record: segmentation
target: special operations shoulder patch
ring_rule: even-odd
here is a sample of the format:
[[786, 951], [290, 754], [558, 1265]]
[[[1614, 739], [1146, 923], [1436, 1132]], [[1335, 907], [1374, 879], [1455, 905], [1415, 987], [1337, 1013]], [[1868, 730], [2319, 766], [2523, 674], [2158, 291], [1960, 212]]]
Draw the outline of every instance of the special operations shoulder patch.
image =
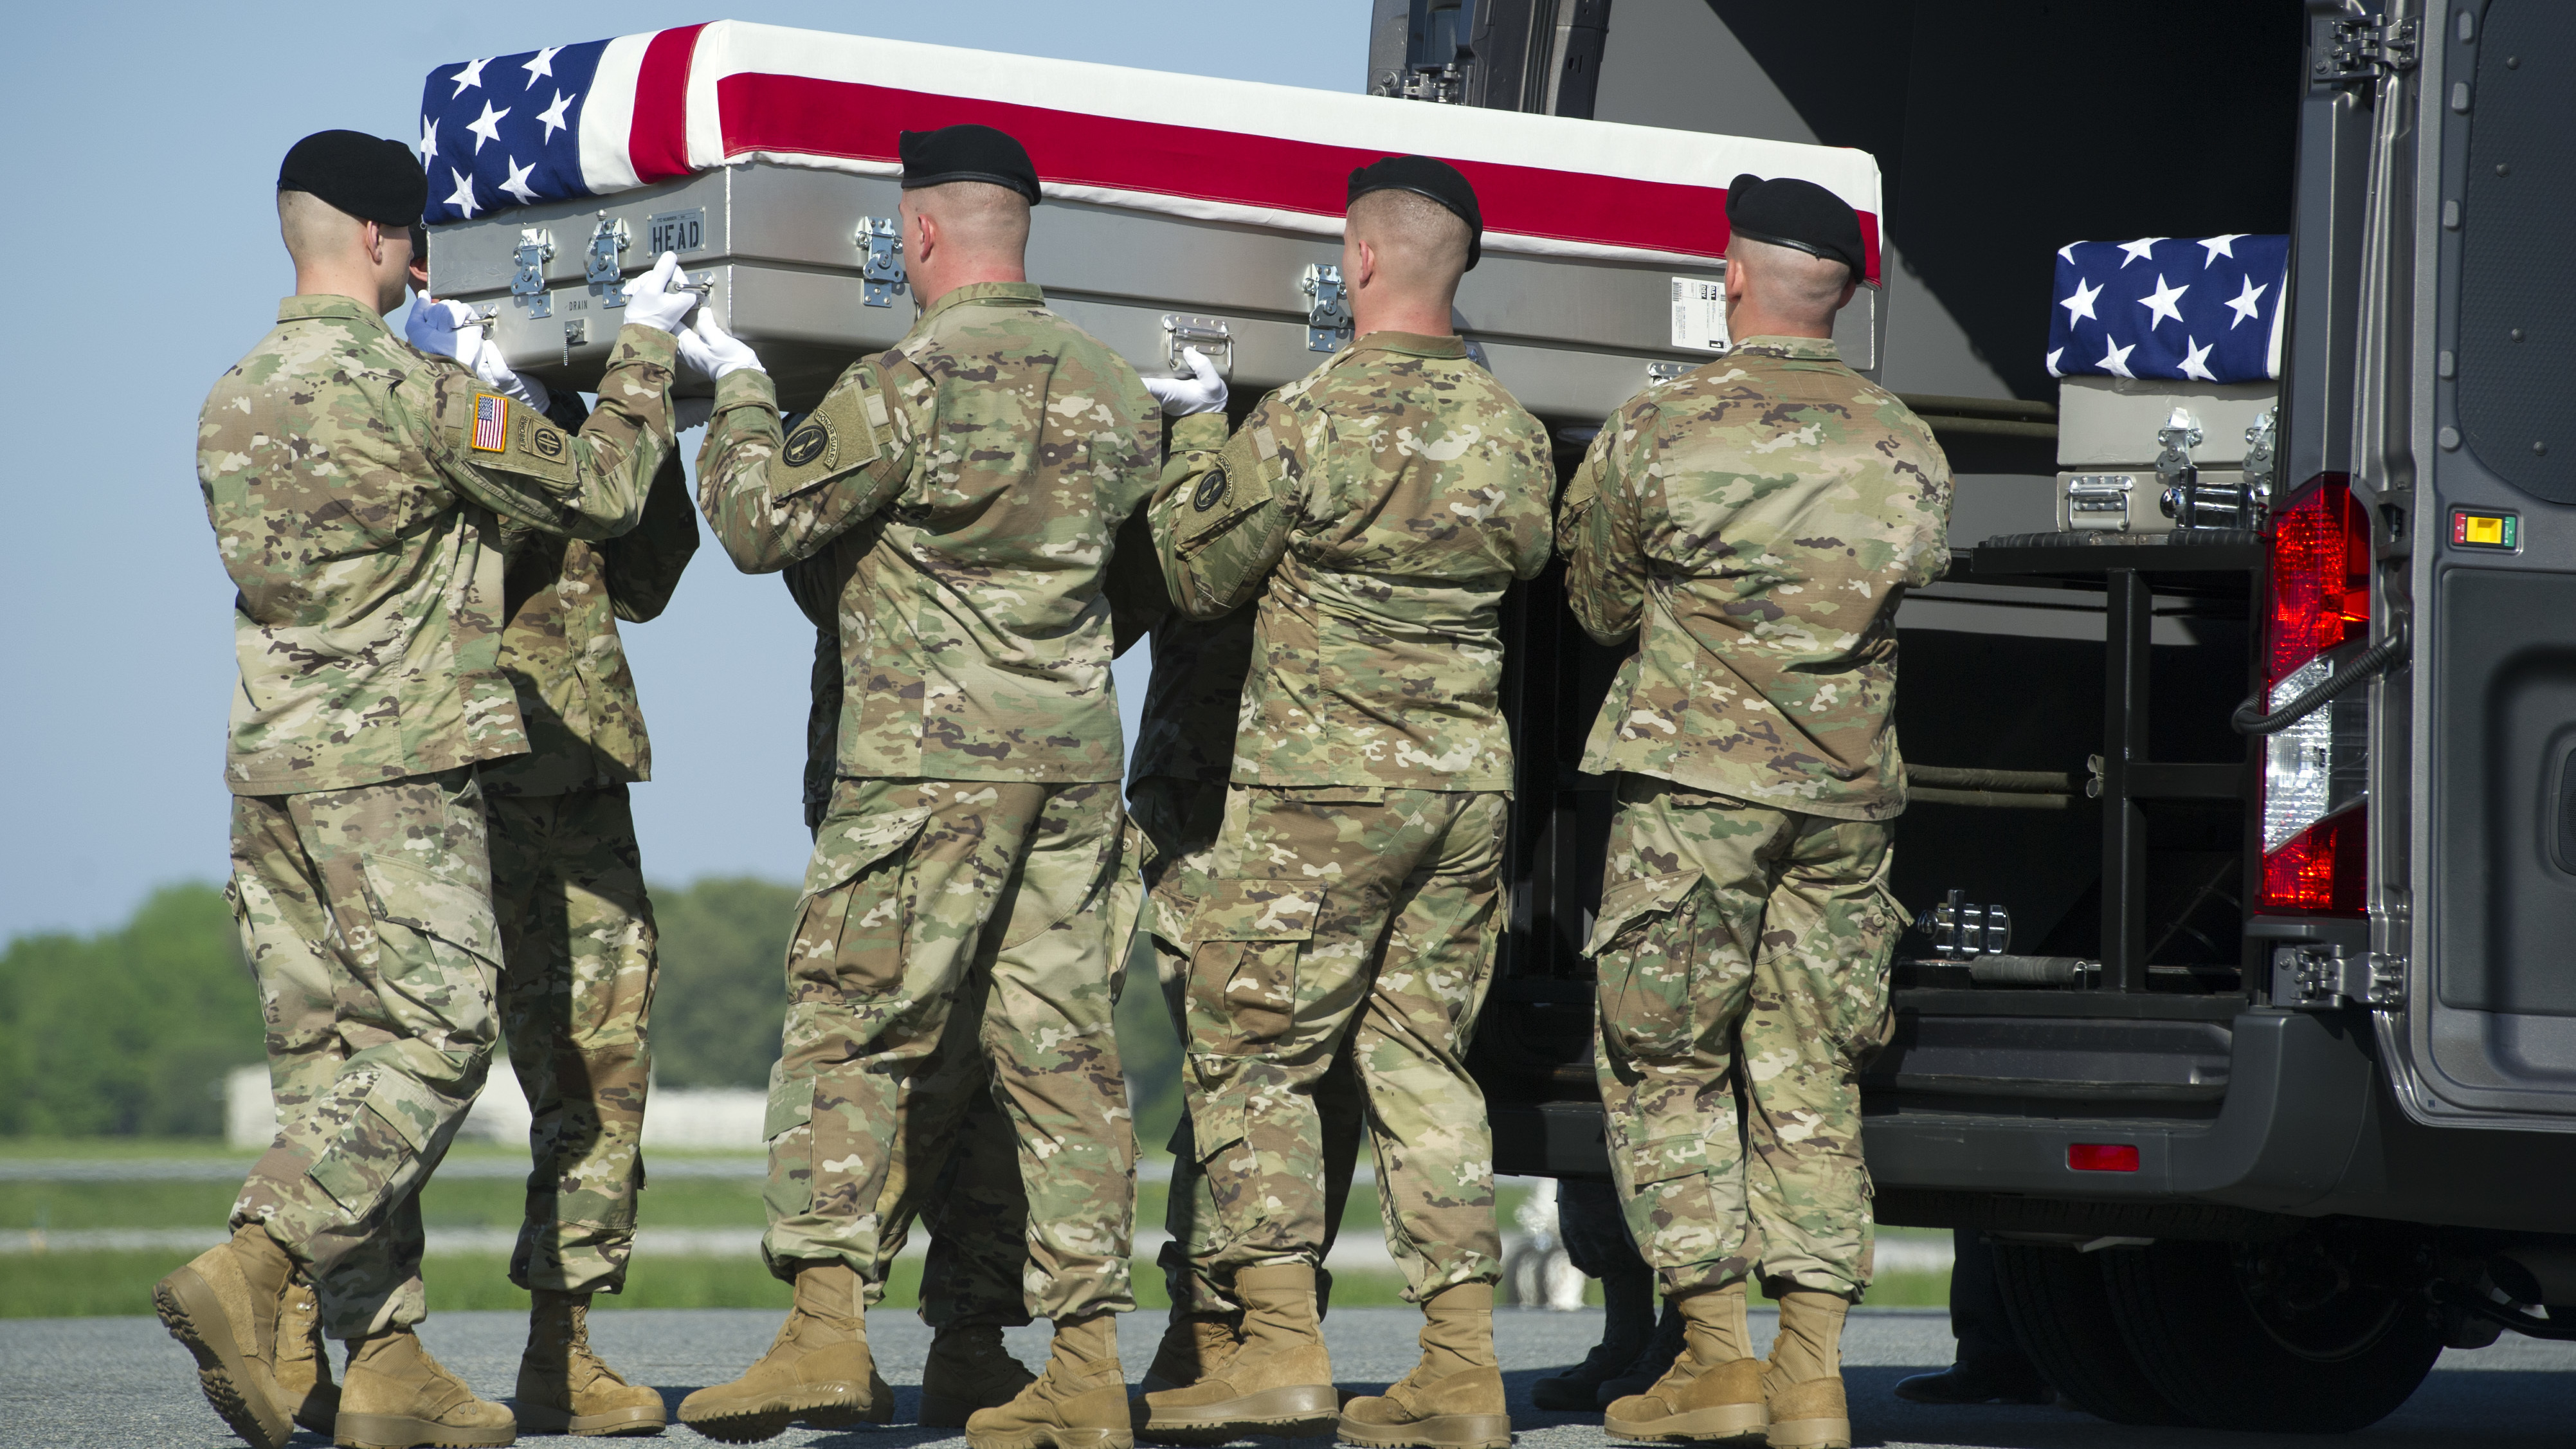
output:
[[1196, 488], [1193, 495], [1193, 505], [1196, 510], [1203, 513], [1211, 511], [1221, 504], [1230, 490], [1230, 481], [1224, 468], [1220, 465], [1209, 473]]
[[878, 461], [887, 454], [890, 432], [888, 409], [874, 368], [863, 364], [845, 373], [820, 404], [787, 435], [777, 459], [778, 472], [772, 483], [774, 496], [783, 498], [807, 491], [847, 472]]

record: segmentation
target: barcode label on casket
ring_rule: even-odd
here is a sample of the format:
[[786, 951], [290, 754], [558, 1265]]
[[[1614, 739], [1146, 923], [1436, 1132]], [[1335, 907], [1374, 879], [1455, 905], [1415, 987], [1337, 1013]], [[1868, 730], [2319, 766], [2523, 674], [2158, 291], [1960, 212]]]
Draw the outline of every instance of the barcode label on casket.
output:
[[1723, 353], [1729, 347], [1722, 282], [1675, 276], [1671, 280], [1671, 347]]

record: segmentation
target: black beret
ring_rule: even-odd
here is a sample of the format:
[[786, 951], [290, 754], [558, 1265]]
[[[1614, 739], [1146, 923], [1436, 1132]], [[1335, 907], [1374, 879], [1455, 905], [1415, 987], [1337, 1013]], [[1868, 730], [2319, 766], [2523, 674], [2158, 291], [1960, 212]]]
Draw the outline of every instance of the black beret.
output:
[[280, 166], [278, 190], [307, 192], [352, 217], [389, 226], [417, 224], [423, 217], [427, 200], [427, 181], [419, 160], [405, 143], [349, 130], [327, 130], [307, 136], [290, 149]]
[[979, 181], [1003, 186], [1022, 194], [1033, 206], [1042, 200], [1038, 176], [1025, 148], [1009, 134], [981, 124], [958, 124], [931, 131], [902, 131], [899, 137], [899, 158], [903, 170], [902, 187], [908, 189], [965, 181]]
[[1748, 173], [1737, 176], [1729, 189], [1725, 210], [1732, 235], [1803, 251], [1822, 258], [1845, 262], [1854, 281], [1866, 281], [1866, 250], [1857, 216], [1852, 207], [1825, 187], [1796, 178], [1763, 179]]
[[1471, 232], [1467, 269], [1472, 270], [1481, 258], [1482, 217], [1472, 185], [1451, 164], [1422, 155], [1391, 156], [1353, 171], [1349, 177], [1346, 208], [1366, 194], [1382, 190], [1407, 190], [1436, 202], [1466, 222]]

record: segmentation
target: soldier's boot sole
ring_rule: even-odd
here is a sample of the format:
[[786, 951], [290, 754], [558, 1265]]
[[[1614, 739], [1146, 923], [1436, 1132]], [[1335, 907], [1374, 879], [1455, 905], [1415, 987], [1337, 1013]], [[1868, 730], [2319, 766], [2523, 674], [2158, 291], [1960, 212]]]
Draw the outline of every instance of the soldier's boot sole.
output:
[[1056, 1449], [1134, 1449], [1136, 1437], [1132, 1430], [1101, 1428], [1070, 1428], [1054, 1426], [1037, 1426], [1010, 1434], [980, 1434], [969, 1430], [965, 1436], [970, 1449], [1039, 1449], [1043, 1446], [1052, 1446]]
[[1248, 1434], [1284, 1438], [1312, 1437], [1334, 1430], [1340, 1423], [1343, 1398], [1333, 1385], [1298, 1385], [1265, 1390], [1216, 1403], [1178, 1408], [1152, 1405], [1136, 1436], [1149, 1442], [1182, 1445], [1221, 1444]]
[[1770, 1449], [1851, 1449], [1852, 1433], [1849, 1419], [1841, 1417], [1820, 1417], [1779, 1421], [1769, 1425], [1767, 1439]]
[[716, 1408], [682, 1409], [681, 1422], [705, 1437], [724, 1443], [758, 1443], [781, 1435], [791, 1423], [801, 1421], [814, 1428], [840, 1428], [865, 1423], [891, 1423], [893, 1408], [891, 1392], [871, 1396], [863, 1386], [842, 1382], [821, 1384]]
[[[1767, 1429], [1776, 1434], [1778, 1426], [1769, 1426], [1766, 1407], [1760, 1402], [1714, 1406], [1650, 1420], [1630, 1421], [1605, 1415], [1604, 1429], [1613, 1438], [1648, 1443], [1687, 1442], [1716, 1442], [1763, 1437]], [[1781, 1441], [1773, 1437], [1769, 1443], [1781, 1447]], [[1820, 1443], [1801, 1449], [1823, 1449]], [[1844, 1428], [1847, 1443], [1848, 1427]]]
[[516, 1425], [481, 1428], [453, 1426], [404, 1415], [383, 1415], [342, 1412], [336, 1419], [333, 1442], [345, 1449], [499, 1449], [516, 1443]]
[[537, 1434], [595, 1437], [646, 1436], [662, 1434], [667, 1425], [666, 1411], [659, 1405], [635, 1405], [596, 1414], [577, 1415], [556, 1406], [524, 1406], [514, 1402], [511, 1407], [522, 1431]]
[[293, 1422], [281, 1411], [268, 1391], [254, 1379], [251, 1363], [233, 1335], [230, 1320], [212, 1286], [190, 1267], [181, 1267], [157, 1283], [154, 1290], [155, 1311], [169, 1333], [196, 1358], [204, 1396], [230, 1429], [255, 1449], [282, 1449], [294, 1431]]
[[1379, 1424], [1358, 1422], [1344, 1416], [1339, 1422], [1337, 1436], [1344, 1443], [1378, 1449], [1510, 1449], [1512, 1433], [1508, 1414], [1455, 1414], [1433, 1416], [1403, 1424]]

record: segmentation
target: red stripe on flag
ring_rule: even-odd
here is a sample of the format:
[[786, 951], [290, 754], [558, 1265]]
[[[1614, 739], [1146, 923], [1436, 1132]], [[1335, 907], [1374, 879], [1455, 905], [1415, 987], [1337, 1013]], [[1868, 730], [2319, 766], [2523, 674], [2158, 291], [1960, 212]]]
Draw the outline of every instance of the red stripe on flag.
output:
[[[766, 151], [895, 162], [900, 131], [974, 122], [1001, 128], [1022, 140], [1042, 178], [1052, 182], [1182, 197], [1332, 217], [1342, 215], [1349, 171], [1388, 152], [813, 78], [749, 72], [723, 76], [717, 83], [727, 154]], [[1722, 256], [1728, 236], [1724, 189], [1480, 161], [1453, 160], [1474, 185], [1488, 231], [1711, 257]], [[1873, 278], [1878, 271], [1878, 228], [1872, 213], [1859, 214]]]
[[640, 181], [647, 183], [689, 173], [686, 130], [688, 77], [695, 42], [704, 24], [661, 30], [652, 38], [640, 63], [629, 137], [629, 159]]

